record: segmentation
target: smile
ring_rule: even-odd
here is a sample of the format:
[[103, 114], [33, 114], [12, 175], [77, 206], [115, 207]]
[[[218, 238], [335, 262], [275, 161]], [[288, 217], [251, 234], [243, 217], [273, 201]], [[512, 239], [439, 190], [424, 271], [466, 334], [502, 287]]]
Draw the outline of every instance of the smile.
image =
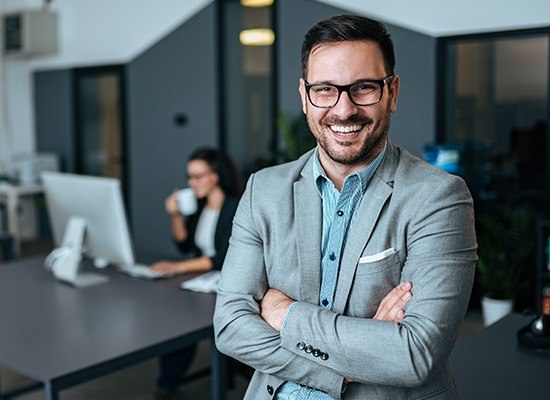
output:
[[349, 125], [345, 126], [341, 125], [330, 125], [330, 129], [334, 132], [341, 133], [353, 133], [359, 131], [363, 128], [363, 125], [357, 125], [359, 124], [355, 125]]

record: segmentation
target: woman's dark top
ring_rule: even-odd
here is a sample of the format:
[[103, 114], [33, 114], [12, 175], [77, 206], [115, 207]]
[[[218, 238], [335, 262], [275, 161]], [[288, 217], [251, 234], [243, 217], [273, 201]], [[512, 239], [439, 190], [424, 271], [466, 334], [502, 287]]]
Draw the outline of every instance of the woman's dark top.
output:
[[[238, 205], [239, 199], [231, 196], [226, 196], [222, 205], [215, 230], [214, 243], [216, 253], [212, 258], [212, 270], [221, 270], [229, 244], [229, 240], [231, 233], [233, 219]], [[185, 218], [188, 235], [186, 240], [181, 242], [175, 241], [178, 248], [181, 252], [187, 254], [191, 253], [196, 257], [203, 256], [202, 252], [195, 242], [195, 235], [199, 218], [206, 204], [206, 200], [198, 200], [197, 212]]]

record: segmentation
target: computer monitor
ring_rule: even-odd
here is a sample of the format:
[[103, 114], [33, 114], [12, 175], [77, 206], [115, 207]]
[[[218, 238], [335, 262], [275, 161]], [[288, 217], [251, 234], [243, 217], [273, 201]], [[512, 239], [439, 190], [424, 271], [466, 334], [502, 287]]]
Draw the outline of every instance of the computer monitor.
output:
[[49, 218], [56, 247], [46, 261], [57, 278], [78, 286], [85, 286], [105, 281], [105, 276], [97, 274], [83, 274], [79, 272], [79, 265], [82, 255], [95, 259], [100, 259], [105, 262], [122, 265], [134, 265], [134, 256], [122, 198], [119, 180], [110, 178], [87, 176], [54, 172], [44, 172], [41, 176], [44, 187]]
[[462, 170], [461, 150], [458, 145], [448, 144], [446, 145], [426, 145], [424, 149], [424, 160], [431, 164], [440, 168], [452, 174], [461, 174]]

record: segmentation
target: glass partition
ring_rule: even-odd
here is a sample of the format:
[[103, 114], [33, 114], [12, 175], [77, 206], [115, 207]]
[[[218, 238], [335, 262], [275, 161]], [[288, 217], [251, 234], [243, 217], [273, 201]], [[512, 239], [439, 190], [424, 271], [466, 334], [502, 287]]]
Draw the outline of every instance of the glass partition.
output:
[[537, 31], [533, 33], [492, 35], [443, 39], [442, 53], [445, 69], [440, 87], [444, 93], [440, 98], [443, 104], [439, 114], [440, 141], [447, 144], [451, 143], [461, 145], [464, 176], [478, 200], [485, 201], [496, 200], [510, 202], [526, 201], [542, 208], [547, 208], [550, 188], [550, 141], [548, 137], [549, 105], [549, 49], [550, 45], [549, 34]]

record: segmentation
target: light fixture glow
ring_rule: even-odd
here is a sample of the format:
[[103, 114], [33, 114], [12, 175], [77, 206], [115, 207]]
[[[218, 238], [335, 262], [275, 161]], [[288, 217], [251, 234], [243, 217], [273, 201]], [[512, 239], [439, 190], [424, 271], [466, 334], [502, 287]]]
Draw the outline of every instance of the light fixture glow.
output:
[[273, 0], [241, 0], [241, 5], [247, 7], [263, 7], [270, 6], [273, 4]]
[[274, 33], [271, 29], [263, 28], [259, 28], [257, 29], [249, 29], [241, 31], [239, 37], [240, 41], [243, 45], [254, 46], [265, 46], [274, 44], [275, 37]]

